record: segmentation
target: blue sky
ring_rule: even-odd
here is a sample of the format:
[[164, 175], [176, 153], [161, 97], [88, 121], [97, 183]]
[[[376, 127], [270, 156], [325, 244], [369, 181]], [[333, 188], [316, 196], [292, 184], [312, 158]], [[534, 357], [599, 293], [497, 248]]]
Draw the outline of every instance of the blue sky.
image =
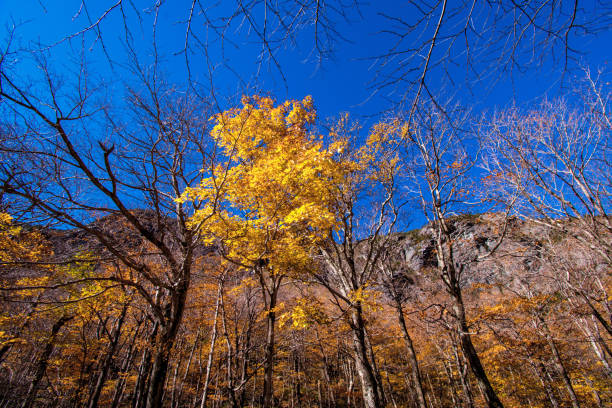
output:
[[[256, 62], [260, 47], [256, 42], [256, 37], [240, 27], [239, 20], [229, 31], [223, 57], [217, 41], [209, 49], [212, 64], [216, 66], [214, 78], [220, 96], [245, 92], [244, 84], [222, 64], [223, 60], [244, 79], [256, 85], [258, 91], [270, 93], [279, 99], [300, 98], [308, 94], [313, 95], [321, 117], [333, 116], [348, 110], [355, 116], [374, 115], [388, 108], [387, 98], [397, 96], [403, 87], [388, 88], [375, 93], [371, 86], [377, 67], [373, 60], [365, 58], [379, 54], [387, 49], [393, 37], [380, 33], [391, 26], [389, 20], [381, 16], [381, 12], [411, 21], [413, 11], [401, 1], [379, 1], [362, 5], [358, 10], [348, 7], [346, 20], [336, 15], [332, 26], [348, 39], [335, 41], [333, 55], [320, 66], [312, 55], [313, 33], [308, 26], [296, 38], [295, 47], [285, 46], [275, 54], [286, 77], [284, 82], [273, 63], [262, 63], [258, 77], [253, 81], [257, 66]], [[526, 72], [500, 76], [493, 87], [490, 81], [474, 86], [470, 93], [465, 88], [463, 79], [466, 73], [466, 67], [460, 66], [451, 67], [450, 76], [458, 78], [454, 84], [445, 88], [448, 94], [477, 110], [499, 108], [514, 102], [525, 103], [546, 94], [553, 97], [560, 94], [559, 82], [561, 69], [549, 60], [538, 66], [532, 64]], [[13, 23], [17, 25], [15, 45], [27, 45], [34, 41], [50, 44], [88, 25], [84, 9], [78, 14], [80, 1], [3, 0], [0, 5], [0, 15], [4, 16], [4, 34]], [[182, 83], [186, 79], [184, 57], [176, 54], [181, 48], [184, 41], [184, 24], [178, 22], [185, 19], [190, 2], [186, 1], [166, 2], [160, 10], [157, 39], [163, 62], [163, 69], [171, 82]], [[83, 44], [97, 74], [112, 79], [119, 76], [130, 81], [125, 71], [110, 72], [100, 45], [91, 32], [82, 44], [78, 38], [54, 48], [49, 53], [51, 61], [57, 64], [60, 70], [69, 65], [67, 55]], [[580, 63], [593, 69], [605, 67], [611, 54], [612, 30], [608, 29], [596, 35], [571, 39], [581, 54], [576, 56]], [[126, 50], [122, 42], [123, 25], [116, 8], [106, 18], [101, 26], [105, 46], [110, 55], [120, 61]], [[154, 15], [143, 12], [140, 27], [134, 15], [128, 15], [135, 46], [145, 61], [151, 61], [152, 39], [151, 21]], [[207, 67], [203, 57], [195, 53], [191, 58], [193, 75], [206, 82]], [[116, 1], [97, 1], [87, 5], [90, 16], [95, 20], [107, 5], [112, 5]], [[575, 61], [571, 61], [569, 74], [565, 76], [563, 86], [570, 87], [578, 74]], [[441, 72], [433, 70], [429, 82], [434, 89], [442, 84]], [[230, 9], [232, 2], [223, 2], [212, 14], [220, 14]], [[136, 6], [143, 10], [152, 2], [136, 2]], [[597, 14], [596, 7], [586, 11]], [[611, 17], [591, 15], [595, 19]], [[254, 18], [261, 17], [256, 9]]]
[[[415, 10], [401, 1], [384, 0], [347, 8], [345, 18], [334, 14], [331, 26], [346, 38], [341, 40], [333, 36], [333, 53], [319, 64], [313, 52], [313, 31], [311, 25], [296, 33], [295, 42], [287, 42], [274, 52], [286, 79], [269, 59], [258, 65], [258, 57], [261, 47], [256, 34], [246, 29], [243, 22], [236, 20], [226, 32], [227, 40], [223, 49], [199, 16], [193, 20], [194, 30], [203, 38], [213, 38], [208, 49], [208, 64], [202, 52], [196, 51], [189, 55], [192, 78], [208, 85], [209, 66], [214, 71], [213, 84], [222, 109], [228, 108], [238, 95], [256, 92], [270, 94], [279, 100], [300, 99], [307, 95], [313, 96], [320, 118], [332, 117], [347, 111], [363, 122], [365, 129], [382, 115], [405, 89], [415, 91], [404, 83], [380, 89], [373, 85], [378, 70], [387, 73], [407, 58], [422, 58], [418, 53], [409, 53], [398, 56], [385, 65], [372, 57], [386, 52], [397, 37], [384, 31], [404, 27], [392, 18], [413, 22]], [[567, 94], [581, 80], [580, 65], [595, 70], [608, 67], [612, 45], [611, 15], [598, 8], [599, 1], [587, 2], [580, 23], [590, 19], [601, 29], [596, 35], [570, 36], [570, 44], [576, 48], [564, 76], [558, 49], [556, 59], [547, 58], [539, 63], [533, 63], [528, 52], [521, 53], [517, 63], [525, 70], [515, 70], [511, 76], [499, 66], [475, 57], [475, 70], [486, 70], [489, 75], [477, 82], [460, 60], [465, 50], [459, 44], [453, 48], [453, 56], [458, 57], [457, 64], [433, 65], [426, 81], [434, 93], [450, 97], [476, 114], [503, 108], [514, 104], [527, 105], [543, 97], [553, 98]], [[80, 0], [71, 0], [47, 2], [43, 0], [0, 0], [0, 14], [3, 18], [0, 43], [5, 50], [7, 33], [16, 26], [11, 51], [53, 44], [72, 33], [78, 32], [89, 25], [86, 13], [94, 20], [118, 0], [88, 2], [87, 10], [80, 8]], [[93, 31], [49, 48], [45, 53], [56, 72], [63, 76], [69, 86], [81, 55], [85, 55], [92, 75], [106, 82], [109, 94], [120, 96], [125, 85], [130, 85], [135, 81], [126, 65], [125, 28], [118, 9], [114, 9], [104, 19], [100, 26], [103, 43]], [[161, 70], [168, 81], [184, 90], [187, 79], [184, 55], [180, 54], [185, 38], [185, 21], [190, 1], [163, 2], [158, 19], [156, 38]], [[127, 22], [135, 50], [144, 66], [153, 62], [153, 14], [147, 11], [152, 1], [135, 1], [141, 21], [126, 3]], [[9, 68], [23, 78], [30, 78], [39, 85], [42, 78], [32, 61], [23, 60], [24, 54], [10, 54], [5, 59], [3, 69]], [[487, 41], [489, 35], [500, 35], [487, 19], [478, 20], [475, 16], [473, 41]], [[232, 10], [233, 2], [224, 1], [216, 4], [210, 15], [217, 16]], [[410, 47], [422, 39], [417, 33], [406, 38], [405, 47]], [[424, 31], [425, 38], [435, 27], [437, 8], [428, 27]], [[262, 8], [254, 9], [253, 19], [263, 21]], [[433, 61], [446, 62], [437, 52], [433, 56]], [[407, 76], [409, 80], [418, 77], [418, 70]], [[450, 40], [442, 38], [440, 45], [448, 44]], [[463, 10], [459, 10], [455, 17], [461, 19]], [[499, 24], [508, 23], [504, 15]], [[114, 61], [111, 68], [106, 55]]]

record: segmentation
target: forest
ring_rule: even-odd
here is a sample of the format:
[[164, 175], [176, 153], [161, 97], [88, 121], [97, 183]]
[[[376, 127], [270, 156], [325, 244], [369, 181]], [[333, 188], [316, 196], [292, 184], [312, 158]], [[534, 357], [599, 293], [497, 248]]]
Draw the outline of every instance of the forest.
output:
[[128, 0], [98, 1], [73, 0], [61, 5], [9, 3], [0, 43], [0, 408], [73, 407], [151, 408], [296, 407], [398, 408], [607, 407], [612, 403], [612, 90], [605, 65], [612, 32], [612, 8], [606, 2], [531, 0], [446, 0], [367, 3], [359, 0], [240, 0], [219, 2]]

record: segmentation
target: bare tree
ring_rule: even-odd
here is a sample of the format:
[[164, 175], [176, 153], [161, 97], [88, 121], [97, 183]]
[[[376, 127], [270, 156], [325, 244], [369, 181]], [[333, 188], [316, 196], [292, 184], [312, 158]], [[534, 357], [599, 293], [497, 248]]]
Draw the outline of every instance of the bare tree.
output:
[[[210, 4], [197, 0], [188, 1], [178, 7], [168, 2], [111, 0], [103, 4], [92, 4], [83, 0], [70, 14], [75, 27], [63, 36], [36, 47], [50, 49], [86, 36], [88, 45], [99, 47], [112, 64], [117, 63], [117, 55], [110, 45], [118, 31], [126, 44], [134, 44], [138, 31], [151, 33], [154, 42], [172, 24], [181, 31], [180, 40], [170, 46], [167, 54], [182, 55], [190, 82], [201, 81], [213, 85], [216, 72], [221, 66], [236, 76], [243, 86], [259, 86], [255, 82], [266, 68], [281, 77], [286, 87], [291, 80], [283, 64], [283, 53], [294, 50], [319, 64], [329, 59], [340, 43], [354, 40], [351, 30], [358, 24], [372, 24], [361, 11], [367, 11], [381, 28], [375, 33], [384, 45], [377, 54], [355, 55], [354, 58], [370, 60], [375, 73], [370, 83], [372, 93], [384, 93], [384, 97], [412, 112], [422, 100], [438, 100], [440, 77], [450, 86], [461, 84], [473, 89], [491, 84], [505, 75], [513, 75], [551, 60], [563, 67], [562, 72], [571, 71], [584, 50], [579, 46], [580, 41], [608, 29], [610, 25], [610, 6], [605, 2], [592, 2], [536, 0], [507, 2], [499, 0], [425, 1], [410, 1], [386, 10], [384, 4], [366, 4], [358, 0], [268, 1], [259, 0], [226, 2]], [[241, 46], [254, 51], [253, 69], [244, 70], [245, 65], [231, 60], [232, 49]], [[173, 15], [171, 22], [164, 19], [166, 15]], [[244, 44], [243, 37], [249, 38], [249, 44]]]
[[[575, 105], [562, 101], [543, 101], [539, 107], [529, 110], [511, 109], [496, 116], [490, 125], [484, 127], [488, 140], [486, 168], [489, 172], [490, 185], [503, 197], [519, 195], [514, 211], [517, 215], [547, 228], [551, 233], [570, 238], [585, 249], [583, 261], [589, 253], [596, 254], [600, 261], [594, 260], [595, 265], [603, 263], [608, 269], [612, 263], [612, 248], [611, 243], [612, 226], [609, 213], [612, 202], [610, 167], [610, 135], [612, 131], [609, 111], [610, 95], [600, 88], [587, 71], [587, 89], [580, 94], [582, 101]], [[580, 298], [606, 330], [610, 333], [612, 321], [606, 318], [600, 308], [609, 313], [610, 305], [605, 295], [598, 271], [601, 267], [571, 265], [558, 263], [558, 276], [568, 289]]]
[[[184, 188], [200, 180], [202, 163], [211, 164], [212, 145], [207, 138], [207, 103], [187, 93], [180, 93], [161, 82], [155, 68], [148, 70], [134, 64], [141, 87], [126, 87], [123, 93], [102, 100], [104, 89], [88, 72], [86, 62], [82, 59], [74, 78], [67, 80], [53, 74], [47, 59], [39, 56], [35, 60], [39, 65], [42, 82], [31, 82], [19, 76], [19, 66], [2, 67], [1, 106], [5, 128], [12, 128], [12, 135], [6, 139], [1, 147], [3, 158], [0, 171], [2, 190], [5, 195], [18, 198], [32, 214], [81, 231], [100, 247], [99, 260], [102, 264], [108, 260], [119, 262], [123, 267], [114, 269], [115, 273], [85, 278], [123, 285], [135, 291], [148, 306], [148, 313], [155, 322], [154, 347], [146, 407], [161, 407], [170, 353], [180, 327], [193, 269], [203, 252], [198, 250], [198, 226], [189, 225], [190, 214], [200, 206], [198, 202], [189, 205], [177, 201]], [[68, 281], [60, 284], [65, 287], [79, 282]], [[116, 228], [125, 228], [124, 234], [117, 234]], [[125, 235], [134, 238], [132, 242], [125, 242]]]
[[568, 1], [553, 2], [546, 0], [516, 2], [467, 0], [457, 1], [438, 0], [433, 2], [409, 1], [399, 13], [381, 12], [388, 23], [380, 32], [389, 37], [389, 46], [378, 55], [371, 56], [377, 67], [377, 74], [372, 83], [372, 90], [402, 90], [397, 97], [405, 109], [414, 112], [421, 101], [439, 101], [438, 88], [434, 84], [444, 77], [449, 86], [465, 85], [469, 88], [485, 87], [505, 75], [512, 75], [551, 60], [558, 62], [564, 67], [563, 72], [571, 69], [581, 51], [578, 38], [606, 30], [610, 23], [605, 4], [586, 5], [580, 2]]
[[426, 400], [421, 373], [413, 341], [407, 326], [404, 306], [410, 295], [415, 283], [411, 271], [405, 267], [406, 259], [402, 259], [401, 243], [395, 240], [390, 240], [386, 249], [381, 255], [378, 277], [396, 312], [398, 321], [404, 340], [407, 355], [410, 365], [412, 384], [414, 388], [415, 397], [418, 408], [426, 408]]
[[[455, 321], [460, 346], [470, 368], [484, 394], [488, 407], [502, 407], [502, 404], [491, 384], [472, 341], [463, 295], [463, 288], [466, 283], [465, 275], [478, 259], [460, 260], [456, 254], [457, 241], [461, 239], [461, 231], [453, 227], [450, 217], [475, 208], [469, 201], [469, 197], [473, 196], [473, 171], [478, 154], [478, 147], [468, 130], [457, 125], [465, 125], [465, 115], [461, 112], [450, 116], [450, 111], [441, 109], [434, 103], [422, 105], [415, 113], [417, 119], [410, 119], [399, 127], [399, 136], [404, 140], [408, 153], [407, 160], [411, 160], [412, 178], [412, 191], [421, 205], [423, 214], [429, 222], [433, 230], [433, 242], [437, 262], [436, 269], [451, 300], [451, 313]], [[505, 233], [505, 221], [500, 238], [490, 252], [494, 251], [500, 245]]]
[[376, 127], [372, 130], [369, 143], [365, 147], [357, 148], [351, 138], [358, 129], [357, 125], [351, 125], [345, 115], [332, 130], [332, 134], [349, 142], [340, 149], [338, 160], [346, 166], [347, 171], [342, 183], [337, 185], [330, 185], [335, 197], [335, 210], [340, 223], [335, 231], [331, 231], [327, 243], [319, 249], [318, 257], [321, 261], [322, 271], [314, 275], [316, 280], [326, 288], [333, 298], [338, 311], [345, 317], [352, 334], [352, 349], [355, 365], [361, 383], [364, 405], [370, 408], [385, 406], [387, 402], [381, 378], [367, 331], [366, 315], [374, 300], [369, 298], [369, 286], [375, 283], [381, 259], [392, 237], [391, 233], [396, 225], [402, 206], [398, 192], [400, 169], [397, 163], [397, 153], [393, 141], [389, 139], [390, 129], [383, 125]]

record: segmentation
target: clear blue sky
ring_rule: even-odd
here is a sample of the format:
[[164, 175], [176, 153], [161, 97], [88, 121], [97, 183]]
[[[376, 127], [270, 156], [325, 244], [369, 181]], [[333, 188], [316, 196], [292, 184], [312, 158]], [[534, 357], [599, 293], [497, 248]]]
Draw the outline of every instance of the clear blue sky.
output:
[[[345, 9], [347, 18], [332, 14], [331, 26], [346, 38], [338, 39], [332, 35], [334, 52], [319, 65], [313, 49], [314, 30], [309, 26], [298, 32], [293, 42], [287, 42], [274, 51], [286, 80], [271, 61], [257, 62], [261, 47], [255, 32], [247, 29], [243, 20], [238, 19], [227, 29], [224, 49], [200, 16], [193, 18], [193, 30], [203, 38], [211, 39], [208, 62], [201, 51], [190, 53], [192, 78], [208, 84], [209, 66], [213, 69], [214, 87], [223, 109], [228, 108], [232, 97], [255, 92], [269, 93], [279, 100], [301, 98], [312, 94], [321, 119], [347, 111], [361, 120], [365, 128], [379, 118], [406, 89], [407, 84], [403, 83], [377, 90], [373, 83], [379, 70], [387, 75], [407, 61], [419, 62], [427, 49], [399, 54], [389, 61], [370, 58], [386, 52], [397, 37], [387, 30], [405, 30], [405, 23], [415, 20], [415, 10], [401, 1], [384, 0]], [[588, 2], [576, 23], [592, 22], [600, 28], [597, 35], [579, 37], [575, 33], [570, 36], [570, 45], [576, 48], [565, 75], [561, 76], [563, 56], [556, 49], [555, 60], [548, 58], [540, 63], [533, 63], [531, 54], [522, 52], [516, 62], [527, 70], [515, 70], [511, 76], [499, 66], [475, 56], [475, 70], [489, 69], [481, 82], [475, 82], [470, 69], [460, 62], [465, 50], [459, 42], [453, 45], [453, 55], [459, 59], [456, 65], [446, 64], [439, 51], [433, 55], [431, 71], [426, 82], [435, 93], [444, 86], [444, 93], [476, 113], [503, 108], [515, 103], [524, 105], [544, 96], [553, 97], [562, 95], [580, 80], [579, 64], [592, 69], [606, 68], [612, 53], [611, 14], [599, 9], [596, 1]], [[8, 31], [16, 27], [11, 51], [37, 48], [37, 44], [50, 45], [90, 25], [87, 14], [94, 21], [117, 0], [87, 2], [87, 10], [80, 8], [81, 0], [0, 0], [0, 13], [3, 23], [0, 33], [0, 46], [5, 50]], [[112, 95], [120, 96], [124, 86], [135, 81], [126, 67], [125, 29], [118, 7], [105, 17], [100, 26], [103, 43], [94, 30], [48, 49], [45, 53], [54, 70], [64, 76], [69, 85], [81, 55], [86, 55], [91, 75], [105, 81]], [[185, 41], [185, 22], [191, 1], [176, 0], [161, 3], [156, 34], [160, 66], [168, 81], [177, 84], [177, 89], [184, 89], [187, 78], [184, 55], [179, 54]], [[150, 7], [152, 0], [134, 0], [141, 21], [126, 0], [127, 22], [135, 51], [145, 66], [153, 62], [153, 14]], [[3, 67], [23, 78], [31, 78], [34, 86], [40, 86], [42, 78], [31, 61], [23, 60], [24, 54], [14, 53], [5, 58]], [[487, 16], [474, 15], [472, 41], [485, 42], [497, 35], [503, 45], [505, 38]], [[453, 41], [444, 35], [456, 29], [465, 11], [460, 8], [440, 35], [439, 46], [443, 47]], [[212, 6], [211, 17], [234, 11], [234, 1], [223, 1]], [[439, 12], [437, 8], [424, 31], [425, 38], [433, 32]], [[423, 39], [417, 34], [406, 37], [403, 48], [413, 47]], [[260, 6], [251, 16], [261, 28], [263, 13]], [[418, 77], [420, 70], [415, 70], [406, 77], [409, 81]], [[507, 24], [510, 17], [502, 16], [499, 25]], [[109, 65], [105, 51], [114, 62], [113, 70]], [[411, 221], [422, 223], [422, 217]]]
[[[313, 33], [308, 26], [297, 38], [296, 47], [285, 47], [275, 53], [286, 77], [286, 81], [282, 80], [278, 70], [270, 63], [264, 63], [255, 82], [259, 90], [273, 94], [279, 99], [300, 98], [308, 94], [312, 95], [322, 117], [332, 116], [346, 110], [356, 115], [372, 115], [389, 107], [386, 97], [396, 98], [402, 86], [384, 89], [372, 97], [373, 90], [370, 86], [378, 65], [364, 57], [380, 54], [390, 46], [393, 37], [380, 31], [394, 26], [379, 13], [400, 17], [411, 22], [413, 10], [400, 1], [376, 1], [364, 5], [358, 10], [348, 7], [348, 22], [336, 15], [332, 25], [349, 41], [337, 40], [334, 45], [334, 54], [319, 67], [312, 53]], [[6, 31], [13, 23], [17, 25], [14, 47], [20, 45], [29, 46], [34, 41], [50, 44], [88, 25], [85, 9], [78, 14], [80, 0], [69, 0], [48, 2], [37, 0], [1, 0], [0, 13], [3, 17], [3, 44]], [[451, 76], [457, 79], [446, 91], [477, 110], [506, 106], [515, 99], [521, 103], [546, 94], [553, 97], [559, 93], [560, 68], [546, 61], [540, 67], [534, 65], [526, 72], [500, 76], [494, 87], [477, 84], [469, 94], [463, 85], [467, 68], [463, 66], [451, 67]], [[216, 65], [214, 80], [220, 96], [245, 92], [236, 76], [221, 64], [224, 60], [246, 81], [255, 76], [257, 55], [261, 49], [253, 33], [249, 34], [237, 21], [227, 33], [228, 40], [222, 57], [218, 42], [212, 44], [210, 51], [211, 62]], [[186, 18], [190, 1], [167, 1], [160, 10], [157, 39], [164, 61], [162, 67], [172, 82], [182, 83], [185, 79], [184, 57], [173, 55], [183, 47], [185, 25], [177, 22]], [[581, 63], [594, 69], [605, 66], [611, 54], [612, 30], [608, 29], [595, 36], [571, 39], [582, 55], [576, 54]], [[136, 1], [136, 6], [142, 11], [143, 23], [139, 26], [134, 14], [128, 16], [137, 51], [151, 62], [152, 36], [151, 24], [153, 15], [145, 11], [151, 1]], [[110, 55], [120, 61], [126, 53], [121, 41], [123, 28], [119, 12], [116, 8], [107, 17], [101, 26], [105, 46]], [[125, 71], [110, 72], [99, 43], [91, 32], [84, 43], [97, 74], [112, 79], [119, 75], [123, 78]], [[71, 44], [63, 44], [49, 51], [50, 60], [63, 69], [70, 65], [68, 49], [78, 50], [82, 43], [76, 38]], [[207, 69], [203, 56], [195, 54], [191, 58], [193, 75], [205, 82]], [[94, 21], [106, 6], [116, 3], [116, 0], [89, 2], [87, 11]], [[210, 12], [214, 15], [219, 15], [231, 9], [233, 2], [221, 2], [224, 4]], [[587, 18], [610, 19], [609, 15], [597, 16], [597, 8], [586, 8]], [[441, 72], [433, 70], [429, 81], [435, 89], [441, 79]], [[565, 77], [565, 87], [570, 86], [578, 72], [573, 71]], [[194, 30], [204, 33], [202, 21], [194, 20]], [[254, 18], [261, 18], [262, 14], [255, 10]], [[573, 60], [569, 68], [577, 68]]]

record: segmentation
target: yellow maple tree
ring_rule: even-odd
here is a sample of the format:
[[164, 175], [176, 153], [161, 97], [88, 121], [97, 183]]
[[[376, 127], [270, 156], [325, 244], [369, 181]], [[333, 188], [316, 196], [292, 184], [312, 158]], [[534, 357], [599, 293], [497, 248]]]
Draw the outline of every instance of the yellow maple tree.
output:
[[220, 147], [222, 159], [198, 186], [186, 190], [181, 199], [210, 203], [194, 214], [191, 224], [200, 226], [203, 235], [211, 242], [216, 242], [226, 260], [255, 273], [264, 296], [264, 312], [267, 322], [267, 335], [264, 395], [264, 401], [272, 399], [272, 362], [274, 354], [274, 333], [278, 292], [283, 278], [307, 270], [311, 262], [311, 250], [328, 235], [336, 223], [336, 213], [332, 207], [334, 202], [329, 186], [336, 184], [330, 181], [342, 177], [341, 167], [334, 158], [334, 152], [341, 148], [341, 140], [326, 146], [322, 138], [312, 130], [316, 115], [311, 97], [307, 97], [300, 101], [288, 101], [277, 105], [272, 98], [255, 96], [242, 98], [242, 108], [231, 109], [215, 116], [216, 124], [210, 134]]

